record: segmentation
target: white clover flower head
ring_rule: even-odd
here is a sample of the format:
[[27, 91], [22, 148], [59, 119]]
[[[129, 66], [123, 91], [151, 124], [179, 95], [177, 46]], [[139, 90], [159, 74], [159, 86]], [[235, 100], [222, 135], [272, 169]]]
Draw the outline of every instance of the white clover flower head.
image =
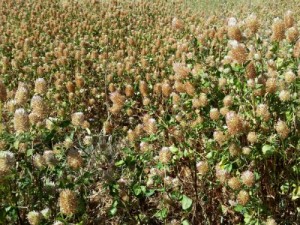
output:
[[228, 26], [235, 26], [237, 23], [237, 19], [233, 17], [230, 17], [228, 20]]
[[239, 43], [239, 42], [235, 40], [231, 40], [228, 42], [231, 47], [234, 48], [238, 47]]
[[41, 213], [43, 216], [43, 217], [47, 219], [48, 217], [49, 219], [50, 213], [50, 209], [48, 208], [46, 208], [42, 210]]

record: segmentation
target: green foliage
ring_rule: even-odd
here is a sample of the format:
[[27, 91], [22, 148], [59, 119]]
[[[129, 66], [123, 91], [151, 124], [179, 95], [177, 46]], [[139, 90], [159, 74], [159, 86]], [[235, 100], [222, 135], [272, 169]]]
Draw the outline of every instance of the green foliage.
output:
[[[268, 220], [281, 224], [295, 224], [299, 221], [300, 132], [300, 65], [300, 44], [297, 27], [300, 5], [297, 1], [221, 1], [159, 1], [95, 1], [81, 0], [22, 1], [2, 0], [0, 6], [0, 224], [54, 224], [58, 221], [64, 224], [88, 225], [93, 224], [256, 224], [266, 224]], [[294, 14], [284, 12], [289, 8], [295, 10]], [[272, 20], [278, 16], [283, 19]]]

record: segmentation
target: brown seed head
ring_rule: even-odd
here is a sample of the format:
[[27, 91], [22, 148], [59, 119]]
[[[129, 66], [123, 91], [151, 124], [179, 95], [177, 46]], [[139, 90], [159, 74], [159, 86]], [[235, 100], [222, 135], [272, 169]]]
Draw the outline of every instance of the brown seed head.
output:
[[179, 96], [177, 93], [173, 92], [171, 94], [172, 100], [174, 104], [179, 104], [181, 100], [180, 94]]
[[256, 15], [253, 14], [251, 15], [247, 18], [246, 19], [245, 23], [246, 27], [250, 30], [251, 34], [255, 34], [258, 30], [260, 26], [260, 24], [258, 18], [257, 19]]
[[223, 103], [225, 107], [229, 107], [232, 106], [233, 102], [233, 97], [229, 95], [228, 95], [224, 97], [223, 102]]
[[246, 70], [246, 77], [249, 79], [254, 79], [256, 76], [256, 70], [255, 65], [253, 61], [252, 61], [247, 65]]
[[143, 128], [146, 133], [150, 135], [153, 134], [155, 134], [157, 130], [157, 124], [155, 119], [153, 118], [149, 118], [148, 120], [143, 122]]
[[289, 28], [293, 26], [294, 24], [294, 16], [292, 11], [287, 11], [284, 16], [284, 23], [286, 28]]
[[125, 91], [125, 95], [128, 97], [130, 97], [134, 95], [134, 90], [132, 86], [128, 84], [127, 86], [126, 84]]
[[67, 91], [70, 93], [74, 93], [75, 91], [75, 85], [72, 83], [74, 82], [68, 81], [66, 84]]
[[13, 153], [9, 151], [0, 151], [0, 176], [8, 173], [14, 168], [15, 164], [15, 157]]
[[249, 132], [247, 136], [247, 140], [251, 143], [256, 143], [258, 140], [258, 138], [255, 132]]
[[174, 89], [178, 92], [181, 93], [185, 93], [186, 92], [186, 88], [185, 84], [179, 81], [175, 81], [174, 85]]
[[244, 171], [241, 175], [241, 179], [243, 184], [244, 184], [248, 187], [252, 187], [254, 185], [255, 181], [255, 176], [252, 171], [246, 170], [248, 171]]
[[230, 111], [228, 107], [222, 107], [220, 110], [221, 115], [226, 116], [226, 114]]
[[81, 168], [83, 164], [83, 160], [78, 150], [74, 149], [70, 149], [72, 150], [69, 150], [67, 156], [67, 160], [68, 166], [74, 170], [80, 169]]
[[35, 88], [34, 90], [36, 94], [46, 94], [47, 90], [47, 84], [44, 78], [38, 78], [35, 82]]
[[239, 42], [243, 40], [242, 32], [241, 31], [238, 25], [231, 25], [233, 26], [228, 26], [228, 35], [229, 39], [239, 41]]
[[27, 88], [25, 86], [21, 85], [22, 86], [19, 86], [16, 92], [15, 96], [15, 100], [16, 104], [21, 105], [25, 104], [27, 102], [29, 95]]
[[229, 176], [229, 174], [227, 170], [221, 168], [220, 164], [217, 164], [215, 168], [216, 172], [216, 178], [223, 184], [228, 180]]
[[272, 33], [273, 31], [271, 38], [274, 41], [280, 41], [284, 39], [285, 37], [285, 24], [281, 19], [277, 18], [276, 18], [273, 23], [272, 28]]
[[173, 65], [173, 69], [175, 73], [175, 76], [174, 76], [176, 80], [179, 80], [184, 79], [188, 77], [190, 72], [192, 71], [186, 66], [182, 63], [174, 63]]
[[259, 106], [258, 104], [256, 111], [257, 115], [264, 118], [264, 120], [269, 120], [270, 116], [269, 109], [268, 111], [268, 106], [265, 104], [260, 104]]
[[297, 28], [295, 27], [290, 27], [292, 28], [288, 28], [287, 32], [286, 30], [286, 35], [287, 39], [290, 43], [294, 43], [296, 40], [297, 42], [297, 40], [299, 36], [299, 32]]
[[40, 212], [32, 211], [28, 213], [27, 216], [28, 221], [30, 225], [39, 225], [42, 219], [42, 214]]
[[124, 103], [126, 99], [125, 100], [125, 96], [121, 95], [118, 91], [116, 91], [110, 94], [110, 100], [116, 105], [117, 105], [121, 107], [123, 107]]
[[159, 153], [159, 161], [164, 164], [168, 164], [170, 161], [172, 157], [172, 154], [169, 148], [167, 147], [163, 147]]
[[277, 79], [275, 78], [268, 78], [266, 82], [266, 92], [271, 93], [275, 93], [277, 89]]
[[55, 156], [54, 151], [50, 150], [48, 150], [43, 153], [43, 157], [47, 166], [52, 167], [53, 167], [57, 164], [57, 160]]
[[84, 114], [81, 112], [75, 112], [77, 113], [73, 113], [71, 117], [72, 123], [74, 126], [82, 126], [84, 122]]
[[284, 121], [278, 121], [275, 127], [275, 129], [281, 138], [285, 139], [288, 135], [290, 132], [289, 128], [288, 127]]
[[33, 157], [33, 163], [35, 167], [39, 168], [43, 168], [46, 164], [45, 160], [42, 155], [38, 154], [35, 154]]
[[5, 102], [7, 97], [7, 93], [6, 88], [3, 82], [2, 81], [1, 79], [0, 81], [0, 100], [1, 102]]
[[242, 120], [239, 115], [232, 111], [231, 111], [226, 114], [226, 123], [228, 128], [228, 132], [232, 135], [235, 135], [241, 133], [243, 130], [243, 125]]
[[32, 98], [31, 103], [31, 107], [33, 111], [32, 112], [36, 114], [40, 119], [44, 119], [46, 117], [47, 113], [47, 108], [45, 103], [42, 97], [38, 96], [39, 95], [34, 95]]
[[236, 190], [240, 189], [241, 185], [241, 184], [240, 180], [236, 177], [233, 177], [229, 179], [228, 182], [228, 186], [234, 190]]
[[204, 175], [209, 171], [209, 166], [207, 161], [202, 161], [198, 162], [196, 166], [199, 174]]
[[147, 83], [144, 81], [140, 81], [139, 85], [139, 89], [142, 96], [145, 97], [148, 95], [148, 90]]
[[233, 145], [232, 143], [229, 147], [229, 151], [230, 155], [234, 157], [239, 155], [241, 152], [241, 150], [239, 146], [233, 143]]
[[282, 90], [281, 92], [280, 90], [279, 97], [280, 101], [285, 102], [290, 100], [291, 96], [290, 91], [286, 90]]
[[185, 82], [184, 86], [185, 84], [186, 93], [191, 96], [193, 96], [195, 93], [195, 89], [194, 85], [190, 82]]
[[20, 108], [16, 110], [14, 114], [14, 128], [17, 133], [21, 133], [27, 131], [29, 128], [29, 120], [28, 116], [26, 112], [23, 108]]
[[64, 189], [66, 190], [61, 191], [59, 197], [59, 202], [60, 212], [66, 215], [72, 215], [76, 213], [77, 212], [78, 204], [77, 196], [76, 196], [75, 192], [72, 191], [68, 189]]
[[238, 203], [244, 206], [249, 202], [250, 197], [248, 192], [244, 190], [242, 190], [238, 193], [237, 198]]
[[288, 71], [287, 73], [286, 71], [284, 78], [286, 83], [290, 84], [295, 82], [296, 78], [296, 76], [292, 71]]
[[220, 116], [220, 113], [218, 109], [216, 108], [214, 108], [210, 110], [210, 118], [213, 120], [218, 120]]
[[227, 139], [227, 138], [225, 134], [221, 131], [215, 131], [213, 134], [214, 139], [219, 145], [223, 145], [225, 141], [226, 143]]
[[236, 63], [241, 64], [245, 63], [246, 62], [248, 57], [248, 53], [246, 49], [245, 45], [235, 42], [233, 42], [232, 47], [228, 54]]
[[172, 21], [172, 28], [176, 30], [182, 30], [184, 28], [184, 24], [182, 20], [178, 18], [174, 17]]
[[293, 53], [293, 55], [295, 58], [299, 58], [300, 56], [300, 39], [299, 39], [294, 46]]

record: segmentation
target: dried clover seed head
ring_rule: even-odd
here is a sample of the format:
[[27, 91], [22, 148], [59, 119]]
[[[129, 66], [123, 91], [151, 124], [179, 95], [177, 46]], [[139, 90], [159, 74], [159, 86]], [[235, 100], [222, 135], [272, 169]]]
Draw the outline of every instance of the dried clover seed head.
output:
[[276, 125], [275, 124], [275, 128], [280, 137], [284, 139], [287, 137], [290, 132], [289, 128], [288, 127], [284, 121], [278, 121]]
[[233, 102], [233, 97], [229, 95], [225, 96], [225, 98], [223, 99], [223, 103], [225, 107], [229, 107], [232, 106]]
[[294, 24], [294, 16], [293, 12], [289, 10], [289, 11], [286, 12], [284, 16], [284, 23], [286, 28], [289, 28], [293, 26]]
[[232, 111], [231, 111], [226, 114], [226, 122], [228, 129], [228, 131], [231, 135], [235, 135], [241, 133], [243, 130], [243, 124], [242, 120], [239, 115]]
[[210, 118], [213, 120], [218, 120], [220, 116], [220, 113], [218, 109], [216, 108], [214, 108], [210, 110]]
[[240, 189], [241, 185], [241, 184], [240, 180], [236, 177], [233, 177], [229, 179], [228, 182], [228, 186], [234, 190], [236, 190]]
[[21, 133], [29, 130], [29, 120], [28, 116], [26, 112], [23, 108], [20, 108], [16, 110], [14, 114], [14, 128], [17, 133]]
[[287, 73], [286, 71], [284, 78], [286, 82], [286, 83], [290, 84], [295, 82], [296, 78], [296, 76], [292, 71], [288, 71]]
[[6, 87], [2, 81], [1, 79], [0, 82], [0, 100], [1, 102], [5, 102], [7, 98], [7, 92]]
[[84, 122], [84, 114], [81, 112], [75, 112], [77, 113], [73, 113], [71, 118], [72, 120], [72, 124], [75, 126], [82, 126]]
[[83, 142], [85, 144], [83, 145], [90, 146], [93, 144], [93, 137], [88, 135], [87, 135], [83, 138]]
[[34, 90], [36, 94], [46, 94], [47, 90], [48, 90], [47, 85], [47, 84], [44, 78], [38, 78], [35, 82], [35, 88]]
[[296, 58], [299, 58], [300, 56], [300, 40], [298, 40], [294, 46], [293, 52], [293, 56]]
[[247, 63], [246, 62], [248, 57], [248, 53], [246, 48], [243, 44], [237, 43], [238, 44], [234, 44], [229, 53], [229, 55], [233, 60], [239, 64]]
[[160, 150], [159, 155], [159, 161], [164, 164], [168, 164], [170, 161], [172, 157], [172, 154], [169, 148], [170, 147], [164, 147]]
[[245, 24], [247, 28], [251, 31], [251, 34], [255, 34], [258, 30], [260, 26], [260, 23], [256, 15], [252, 14], [250, 16], [246, 18]]
[[265, 221], [265, 225], [277, 225], [276, 221], [272, 218], [268, 218], [266, 222]]
[[148, 120], [144, 121], [143, 126], [144, 126], [144, 130], [147, 134], [152, 135], [150, 134], [155, 134], [157, 130], [157, 123], [155, 119], [153, 118], [149, 118]]
[[228, 35], [229, 39], [238, 41], [242, 41], [243, 38], [242, 33], [238, 25], [232, 25], [234, 24], [230, 25], [229, 24], [227, 31], [228, 29]]
[[198, 162], [196, 166], [199, 173], [199, 174], [204, 175], [209, 171], [209, 167], [208, 162], [204, 161], [199, 161], [201, 162]]
[[291, 27], [287, 29], [286, 34], [286, 39], [291, 43], [293, 43], [297, 41], [299, 37], [299, 32], [297, 28], [295, 27]]
[[170, 96], [172, 92], [172, 88], [168, 82], [164, 82], [161, 87], [161, 89], [163, 96], [168, 97]]
[[125, 95], [128, 97], [130, 97], [134, 95], [134, 90], [132, 86], [130, 85], [126, 85], [125, 90]]
[[54, 151], [50, 150], [48, 150], [43, 153], [43, 157], [47, 166], [52, 167], [56, 165], [57, 164], [57, 160], [55, 156]]
[[16, 92], [15, 96], [15, 100], [16, 104], [21, 105], [25, 104], [27, 102], [29, 95], [27, 88], [24, 86], [19, 86]]
[[28, 221], [30, 224], [31, 225], [39, 225], [42, 219], [42, 216], [40, 212], [32, 211], [28, 213], [27, 216]]
[[174, 17], [172, 21], [172, 28], [176, 30], [182, 30], [184, 28], [184, 24], [182, 20], [176, 17]]
[[290, 91], [286, 90], [281, 90], [283, 91], [280, 91], [279, 95], [279, 99], [283, 102], [289, 101], [291, 97]]
[[285, 37], [285, 25], [284, 21], [280, 20], [282, 19], [276, 18], [273, 23], [272, 28], [272, 34], [271, 39], [274, 41], [280, 41], [284, 39]]
[[173, 65], [173, 69], [175, 73], [175, 79], [177, 80], [181, 80], [187, 78], [189, 74], [192, 71], [182, 63], [174, 63]]
[[268, 78], [266, 82], [266, 92], [271, 93], [272, 93], [276, 92], [277, 88], [277, 79], [275, 78]]
[[249, 187], [252, 187], [254, 185], [255, 181], [255, 176], [252, 171], [246, 170], [248, 171], [244, 171], [241, 175], [241, 177], [242, 183]]
[[247, 147], [243, 147], [242, 150], [243, 154], [245, 155], [249, 155], [251, 152], [251, 148]]
[[70, 168], [74, 169], [75, 170], [81, 168], [83, 164], [83, 160], [79, 152], [80, 151], [74, 150], [76, 149], [72, 149], [68, 151], [67, 158], [67, 162]]
[[139, 85], [139, 89], [142, 96], [144, 96], [144, 97], [148, 95], [148, 90], [147, 83], [144, 81], [140, 81]]
[[78, 206], [78, 202], [77, 198], [76, 193], [68, 189], [64, 189], [66, 190], [61, 191], [59, 197], [59, 202], [60, 212], [63, 214], [68, 215], [72, 215], [76, 213], [77, 211]]
[[216, 177], [222, 184], [226, 183], [227, 179], [228, 181], [229, 176], [229, 172], [221, 167], [222, 166], [218, 163], [215, 168], [216, 173]]
[[247, 140], [251, 143], [256, 143], [258, 140], [257, 134], [254, 132], [249, 132], [247, 136]]
[[39, 168], [43, 168], [46, 164], [45, 160], [42, 155], [38, 154], [35, 154], [33, 157], [33, 163], [35, 167]]
[[244, 206], [249, 202], [250, 198], [249, 193], [247, 191], [243, 190], [242, 190], [238, 193], [237, 198], [238, 203]]
[[269, 113], [268, 106], [265, 104], [259, 104], [257, 107], [256, 111], [257, 115], [265, 119], [265, 120], [269, 120], [270, 116], [270, 111]]
[[229, 151], [230, 155], [234, 157], [239, 155], [241, 152], [241, 151], [240, 147], [236, 144], [235, 145], [234, 143], [229, 146]]
[[227, 140], [227, 136], [221, 131], [215, 131], [213, 134], [214, 139], [219, 145], [223, 145], [225, 141], [226, 142]]
[[9, 151], [0, 151], [0, 175], [6, 174], [6, 173], [10, 172], [13, 168], [15, 164], [15, 157], [13, 153]]

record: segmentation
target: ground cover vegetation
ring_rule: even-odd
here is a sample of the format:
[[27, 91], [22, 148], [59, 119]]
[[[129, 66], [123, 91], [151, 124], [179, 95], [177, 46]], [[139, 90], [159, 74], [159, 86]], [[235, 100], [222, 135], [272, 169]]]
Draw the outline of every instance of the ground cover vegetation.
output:
[[300, 176], [300, 98], [300, 76], [299, 3], [295, 1], [251, 1], [241, 7], [232, 2], [206, 1], [126, 1], [16, 0], [1, 0], [0, 8], [0, 224], [60, 225], [67, 224], [184, 224], [295, 224], [299, 223]]

